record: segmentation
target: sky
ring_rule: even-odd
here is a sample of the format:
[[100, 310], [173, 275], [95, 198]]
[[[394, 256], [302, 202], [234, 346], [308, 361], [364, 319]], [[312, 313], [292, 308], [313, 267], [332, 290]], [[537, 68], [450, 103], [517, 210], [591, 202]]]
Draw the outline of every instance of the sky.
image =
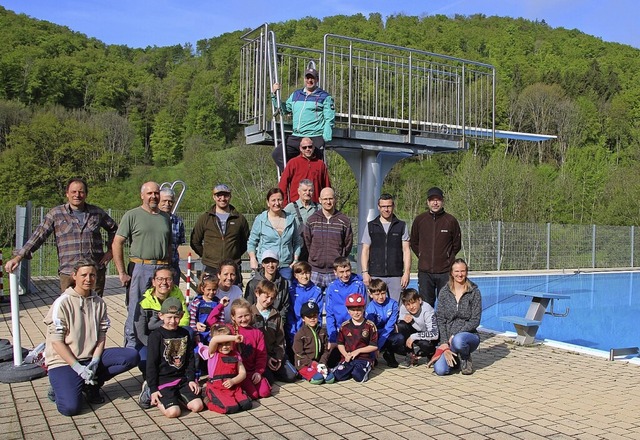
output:
[[379, 13], [384, 17], [400, 14], [420, 16], [439, 14], [450, 16], [455, 14], [470, 15], [477, 13], [545, 21], [549, 26], [576, 29], [609, 42], [617, 42], [640, 48], [640, 1], [636, 0], [371, 0], [318, 0], [314, 1], [268, 0], [110, 0], [0, 0], [0, 5], [12, 11], [65, 26], [109, 44], [122, 44], [131, 47], [164, 46], [189, 43], [195, 45], [198, 40], [215, 37], [227, 32], [256, 28], [265, 23], [273, 23], [310, 16], [321, 18], [328, 16]]

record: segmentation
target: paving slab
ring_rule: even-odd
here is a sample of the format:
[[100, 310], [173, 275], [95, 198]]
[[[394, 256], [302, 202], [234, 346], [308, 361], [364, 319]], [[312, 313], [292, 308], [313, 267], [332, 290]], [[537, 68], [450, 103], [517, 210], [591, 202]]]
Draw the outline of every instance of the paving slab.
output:
[[[157, 409], [143, 410], [136, 404], [142, 380], [139, 371], [134, 369], [105, 384], [106, 403], [86, 407], [77, 417], [63, 417], [46, 397], [48, 382], [47, 377], [30, 382], [0, 385], [0, 437], [8, 439], [163, 439], [233, 438], [242, 439], [340, 439], [413, 439], [432, 438], [445, 439], [640, 438], [640, 366], [624, 361], [609, 362], [605, 359], [543, 345], [528, 347], [515, 346], [510, 337], [483, 333], [479, 350], [473, 356], [475, 375], [439, 377], [423, 364], [410, 369], [388, 369], [382, 360], [365, 385], [351, 382], [317, 386], [300, 381], [292, 384], [275, 384], [273, 397], [259, 400], [249, 412], [227, 416], [205, 411], [198, 414], [185, 414], [178, 419], [170, 420], [161, 416]], [[43, 318], [59, 293], [57, 278], [35, 278], [37, 292], [19, 297], [22, 347], [31, 348], [44, 340]], [[118, 346], [123, 341], [122, 326], [125, 318], [124, 293], [115, 277], [108, 277], [105, 295], [112, 324], [106, 346]], [[0, 304], [0, 338], [12, 340], [10, 305], [5, 302]]]

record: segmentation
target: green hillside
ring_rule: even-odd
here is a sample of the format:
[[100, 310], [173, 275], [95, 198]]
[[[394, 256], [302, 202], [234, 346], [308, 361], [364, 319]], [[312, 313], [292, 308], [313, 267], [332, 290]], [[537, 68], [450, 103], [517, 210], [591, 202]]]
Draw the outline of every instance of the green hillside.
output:
[[[183, 205], [184, 210], [202, 210], [209, 203], [211, 185], [222, 180], [239, 189], [235, 204], [246, 213], [264, 209], [263, 194], [277, 179], [266, 147], [246, 147], [237, 121], [239, 62], [242, 30], [198, 42], [195, 47], [180, 45], [139, 49], [110, 45], [63, 27], [0, 9], [0, 170], [2, 219], [11, 219], [14, 205], [30, 201], [48, 206], [61, 202], [63, 183], [71, 175], [85, 175], [91, 186], [90, 200], [103, 206], [122, 209], [137, 205], [137, 188], [144, 179], [185, 180], [190, 187]], [[640, 224], [640, 88], [640, 50], [624, 45], [606, 42], [576, 30], [553, 29], [544, 22], [485, 16], [359, 16], [310, 17], [271, 25], [281, 44], [321, 48], [323, 34], [334, 33], [409, 47], [492, 64], [497, 67], [497, 128], [508, 130], [555, 134], [559, 140], [542, 144], [510, 142], [473, 144], [468, 153], [407, 159], [396, 166], [387, 179], [385, 189], [399, 196], [400, 214], [408, 218], [423, 210], [425, 189], [436, 183], [448, 192], [448, 209], [464, 219], [527, 222], [592, 223], [617, 225]], [[353, 177], [341, 157], [329, 153], [329, 166], [346, 212], [354, 215], [357, 198]]]

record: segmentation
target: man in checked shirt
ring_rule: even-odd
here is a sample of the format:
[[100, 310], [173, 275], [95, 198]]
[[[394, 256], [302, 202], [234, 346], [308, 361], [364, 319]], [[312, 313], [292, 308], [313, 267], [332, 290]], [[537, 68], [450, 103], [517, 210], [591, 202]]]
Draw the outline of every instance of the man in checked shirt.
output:
[[[103, 209], [85, 202], [88, 194], [88, 187], [83, 178], [73, 178], [68, 181], [65, 194], [68, 202], [55, 207], [49, 211], [23, 247], [13, 252], [14, 257], [5, 264], [5, 270], [10, 273], [15, 270], [22, 259], [31, 259], [33, 254], [46, 240], [54, 232], [58, 256], [61, 293], [75, 284], [72, 277], [74, 264], [81, 259], [88, 260], [95, 263], [98, 267], [95, 291], [102, 298], [105, 284], [106, 265], [112, 258], [112, 251], [111, 247], [117, 228], [117, 224]], [[105, 250], [105, 244], [102, 237], [101, 229], [106, 230], [108, 238]]]

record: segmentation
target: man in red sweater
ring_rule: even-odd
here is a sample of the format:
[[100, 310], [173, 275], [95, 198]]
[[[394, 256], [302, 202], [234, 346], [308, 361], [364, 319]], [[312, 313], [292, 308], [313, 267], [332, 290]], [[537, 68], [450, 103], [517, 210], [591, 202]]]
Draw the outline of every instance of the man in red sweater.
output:
[[308, 179], [312, 181], [314, 190], [312, 197], [313, 202], [318, 203], [318, 195], [322, 189], [331, 186], [328, 170], [325, 163], [316, 157], [312, 139], [307, 137], [302, 139], [300, 143], [300, 155], [288, 161], [279, 182], [279, 187], [285, 195], [284, 200], [285, 204], [296, 201], [299, 197], [297, 190], [300, 181], [304, 179]]

